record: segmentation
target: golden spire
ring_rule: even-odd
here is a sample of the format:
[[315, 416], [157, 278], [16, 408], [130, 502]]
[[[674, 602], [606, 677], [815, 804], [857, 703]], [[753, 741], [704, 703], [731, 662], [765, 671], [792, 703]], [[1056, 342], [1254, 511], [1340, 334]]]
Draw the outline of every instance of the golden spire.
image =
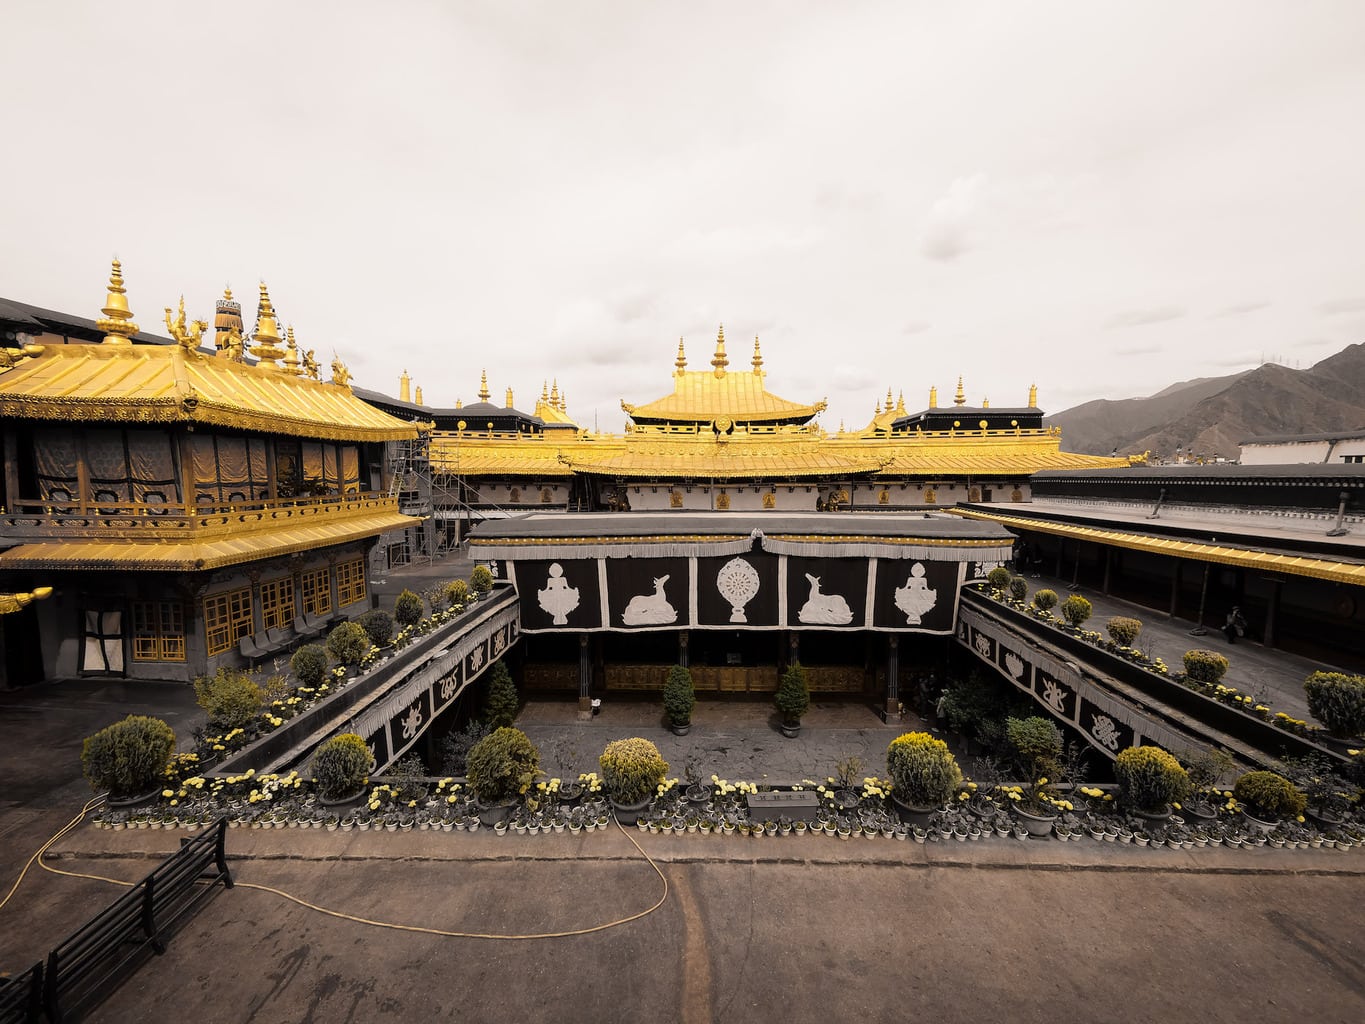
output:
[[543, 403], [548, 404], [549, 395], [548, 388], [548, 382], [543, 380], [542, 387], [542, 392], [540, 400]]
[[399, 385], [399, 400], [403, 402], [410, 402], [410, 391], [411, 379], [405, 367], [400, 376]]
[[1028, 408], [1037, 408], [1037, 384], [1030, 385], [1029, 393]]
[[936, 386], [931, 386], [929, 396], [929, 408], [938, 408], [938, 402]]
[[127, 303], [120, 260], [113, 258], [105, 306], [101, 310], [105, 318], [96, 322], [96, 327], [105, 332], [104, 343], [114, 345], [131, 345], [130, 338], [139, 331], [138, 325], [132, 321], [132, 314]]
[[550, 395], [549, 403], [552, 408], [558, 409], [560, 405], [560, 396], [556, 377], [553, 382], [552, 389]]
[[259, 365], [276, 368], [276, 363], [284, 354], [275, 314], [268, 292], [266, 283], [261, 281], [256, 328], [253, 334], [252, 355], [256, 357]]
[[893, 396], [891, 387], [888, 387], [885, 400], [885, 411], [889, 413], [893, 410]]
[[558, 405], [559, 411], [564, 412], [567, 410], [567, 390], [560, 393], [559, 407]]
[[963, 378], [959, 376], [954, 402], [955, 406], [961, 406], [965, 405], [966, 399], [963, 384]]
[[463, 407], [463, 403], [461, 398], [457, 398], [455, 404], [455, 408], [459, 409]]
[[287, 340], [287, 351], [284, 357], [284, 371], [296, 377], [302, 373], [302, 363], [292, 325], [287, 328], [286, 336]]
[[680, 374], [685, 371], [686, 365], [686, 359], [683, 338], [679, 337], [678, 352], [675, 362], [676, 369], [675, 374]]
[[898, 398], [896, 406], [896, 410], [897, 414], [902, 416], [907, 415], [907, 411], [905, 405], [903, 390], [898, 393]]
[[481, 373], [481, 382], [478, 394], [480, 401], [487, 402], [490, 397], [490, 392], [488, 388], [486, 369]]
[[508, 387], [506, 390], [505, 401], [505, 406], [509, 408], [514, 407], [514, 396], [512, 387]]
[[723, 324], [719, 329], [715, 353], [711, 362], [714, 369], [715, 376], [719, 377], [723, 376], [728, 363], [728, 359], [725, 352], [725, 345], [723, 329]]
[[754, 341], [754, 353], [752, 359], [753, 371], [757, 376], [762, 374], [763, 359], [758, 336], [756, 335]]
[[881, 416], [882, 410], [880, 400], [878, 400], [874, 406], [874, 418]]
[[983, 398], [982, 409], [989, 408], [989, 398]]
[[220, 353], [227, 349], [231, 355], [233, 351], [240, 352], [242, 328], [241, 305], [233, 299], [230, 287], [225, 287], [223, 296], [215, 305], [215, 347]]
[[420, 406], [424, 404], [423, 401], [422, 387], [418, 385], [415, 390], [415, 404]]

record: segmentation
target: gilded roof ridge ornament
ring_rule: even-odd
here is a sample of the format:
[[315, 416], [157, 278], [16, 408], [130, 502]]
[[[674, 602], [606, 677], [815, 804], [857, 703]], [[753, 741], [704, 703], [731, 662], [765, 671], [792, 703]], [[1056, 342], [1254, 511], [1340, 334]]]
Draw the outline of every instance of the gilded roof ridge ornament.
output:
[[957, 406], [965, 406], [966, 400], [962, 375], [958, 379], [957, 388], [953, 403]]
[[1029, 393], [1028, 408], [1037, 408], [1038, 390], [1036, 383], [1030, 386]]
[[214, 342], [217, 353], [241, 362], [243, 346], [241, 311], [241, 304], [233, 299], [231, 288], [225, 285], [223, 297], [216, 302], [214, 327], [215, 331]]
[[184, 297], [182, 293], [179, 302], [178, 314], [173, 320], [170, 306], [164, 308], [166, 326], [171, 336], [186, 352], [195, 350], [199, 347], [203, 332], [209, 327], [206, 321], [194, 320], [187, 327]]
[[488, 387], [486, 369], [481, 372], [481, 379], [480, 388], [478, 394], [480, 401], [485, 402], [489, 401], [491, 394]]
[[140, 327], [132, 321], [133, 315], [129, 309], [121, 269], [120, 260], [115, 256], [112, 260], [111, 271], [105, 305], [101, 310], [105, 318], [96, 321], [96, 327], [105, 332], [104, 344], [117, 345], [130, 345], [132, 336], [138, 333]]
[[560, 407], [560, 393], [556, 377], [553, 381], [549, 402], [551, 408], [558, 410]]
[[316, 357], [314, 348], [303, 351], [302, 358], [302, 374], [314, 380], [320, 380], [320, 367]]
[[764, 372], [762, 368], [763, 366], [763, 359], [758, 335], [756, 335], [754, 341], [754, 353], [752, 359], [753, 372], [757, 375], [762, 376]]
[[896, 407], [896, 413], [901, 416], [907, 415], [907, 409], [906, 411], [903, 389], [898, 393], [898, 397]]
[[[421, 406], [424, 404], [423, 399], [423, 394], [421, 385], [417, 385], [415, 389], [414, 401], [416, 405]], [[431, 429], [434, 429], [434, 421], [431, 426]]]
[[259, 293], [257, 321], [253, 335], [251, 354], [258, 360], [257, 365], [264, 368], [279, 369], [277, 363], [284, 355], [275, 312], [269, 296], [266, 283], [262, 280], [259, 285]]
[[411, 390], [411, 379], [405, 367], [399, 377], [399, 400], [403, 402], [410, 402]]
[[687, 362], [684, 347], [684, 342], [682, 337], [680, 336], [678, 344], [678, 350], [675, 362], [675, 376], [681, 375], [686, 369]]
[[352, 377], [350, 372], [343, 361], [334, 352], [334, 357], [331, 366], [332, 375], [331, 382], [332, 384], [349, 388]]
[[514, 395], [513, 388], [509, 386], [506, 390], [505, 397], [505, 405], [508, 409], [514, 407]]
[[714, 374], [717, 378], [724, 377], [728, 363], [728, 358], [725, 351], [725, 343], [722, 323], [719, 328], [715, 353], [711, 362]]
[[933, 409], [938, 407], [938, 399], [936, 386], [931, 386], [929, 394], [928, 408]]
[[284, 371], [294, 376], [299, 376], [302, 372], [302, 362], [296, 340], [293, 325], [288, 325], [286, 332], [287, 349], [284, 359]]

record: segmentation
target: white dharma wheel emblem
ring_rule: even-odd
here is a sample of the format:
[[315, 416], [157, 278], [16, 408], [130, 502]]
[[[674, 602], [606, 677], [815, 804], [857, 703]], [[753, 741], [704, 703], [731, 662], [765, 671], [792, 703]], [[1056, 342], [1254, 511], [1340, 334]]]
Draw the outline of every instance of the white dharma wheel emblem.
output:
[[760, 584], [759, 575], [752, 565], [740, 558], [734, 558], [721, 567], [717, 575], [716, 586], [722, 597], [731, 604], [731, 610], [730, 623], [746, 623], [745, 606], [757, 594]]

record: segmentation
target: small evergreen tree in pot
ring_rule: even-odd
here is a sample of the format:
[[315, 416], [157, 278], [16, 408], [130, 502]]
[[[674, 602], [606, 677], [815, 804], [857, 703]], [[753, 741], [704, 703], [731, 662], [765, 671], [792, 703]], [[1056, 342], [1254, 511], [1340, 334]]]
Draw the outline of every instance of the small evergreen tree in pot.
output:
[[470, 587], [480, 596], [486, 595], [492, 588], [494, 579], [490, 570], [484, 564], [473, 567], [470, 577]]
[[336, 660], [349, 668], [357, 666], [369, 652], [371, 644], [369, 635], [359, 623], [349, 621], [339, 624], [329, 635], [326, 642], [326, 649]]
[[424, 607], [421, 597], [409, 589], [404, 589], [395, 600], [393, 617], [400, 626], [411, 626], [420, 621], [423, 615]]
[[1092, 614], [1092, 603], [1081, 595], [1071, 594], [1063, 601], [1060, 608], [1061, 616], [1074, 628], [1079, 628]]
[[670, 668], [664, 687], [662, 697], [665, 714], [670, 728], [678, 735], [685, 735], [690, 727], [690, 717], [696, 702], [693, 681], [689, 669], [682, 665], [675, 665]]
[[995, 591], [1003, 591], [1009, 586], [1011, 579], [1011, 574], [1009, 570], [1002, 566], [997, 566], [990, 571], [987, 575], [987, 584]]
[[391, 640], [394, 632], [394, 618], [388, 613], [380, 609], [373, 609], [360, 616], [358, 622], [367, 633], [373, 645], [380, 648], [387, 646]]
[[1228, 670], [1229, 662], [1225, 656], [1217, 652], [1201, 649], [1196, 649], [1185, 652], [1183, 659], [1187, 677], [1191, 681], [1209, 684], [1217, 684]]
[[329, 662], [327, 650], [320, 644], [305, 644], [294, 653], [290, 660], [290, 667], [300, 685], [316, 688], [322, 683], [327, 673]]
[[664, 760], [655, 744], [643, 738], [634, 737], [608, 742], [599, 758], [603, 788], [615, 805], [637, 805], [653, 797], [668, 768], [668, 763]]
[[1058, 596], [1054, 590], [1044, 588], [1035, 592], [1033, 599], [1033, 606], [1046, 616], [1050, 617], [1051, 609], [1056, 606], [1058, 600]]
[[448, 582], [445, 586], [445, 595], [452, 608], [458, 606], [462, 608], [468, 601], [469, 591], [468, 583], [462, 579], [456, 579]]
[[887, 771], [893, 783], [892, 790], [893, 796], [902, 803], [913, 808], [938, 808], [947, 803], [953, 796], [962, 780], [961, 770], [946, 743], [924, 732], [911, 732], [900, 735], [889, 744], [886, 757]]
[[1106, 627], [1110, 637], [1114, 642], [1122, 646], [1131, 647], [1136, 641], [1141, 631], [1142, 625], [1141, 621], [1135, 618], [1124, 616], [1113, 616], [1107, 622]]
[[491, 667], [488, 692], [484, 707], [484, 717], [490, 728], [496, 729], [512, 725], [519, 709], [519, 696], [514, 682], [504, 661], [500, 659]]
[[1304, 682], [1309, 711], [1334, 737], [1348, 739], [1365, 734], [1365, 676], [1319, 671], [1309, 675]]
[[262, 706], [263, 695], [259, 686], [243, 671], [225, 666], [220, 666], [214, 676], [198, 676], [193, 683], [197, 704], [206, 712], [210, 725], [225, 731], [245, 726], [256, 716]]
[[1190, 780], [1185, 770], [1174, 756], [1159, 747], [1143, 746], [1126, 748], [1118, 754], [1114, 766], [1115, 775], [1125, 802], [1134, 809], [1145, 814], [1160, 814], [1165, 812], [1171, 803], [1184, 800], [1191, 790]]
[[795, 736], [799, 731], [801, 719], [808, 709], [810, 702], [810, 693], [804, 670], [800, 663], [793, 661], [783, 673], [775, 698], [775, 704], [782, 717], [782, 732], [789, 737]]
[[1013, 576], [1009, 581], [1008, 587], [1010, 595], [1015, 601], [1023, 602], [1027, 595], [1027, 581], [1021, 576]]
[[1234, 785], [1233, 794], [1235, 799], [1246, 806], [1246, 812], [1258, 820], [1264, 822], [1272, 822], [1284, 818], [1295, 818], [1303, 814], [1307, 803], [1305, 795], [1283, 776], [1269, 771], [1252, 771], [1241, 776]]
[[528, 791], [539, 773], [539, 752], [523, 731], [510, 727], [500, 727], [470, 748], [466, 763], [466, 777], [471, 788], [482, 803], [488, 804], [512, 800]]
[[175, 733], [163, 720], [144, 716], [131, 715], [84, 739], [82, 753], [83, 773], [96, 791], [106, 790], [112, 800], [125, 800], [154, 792], [158, 789], [175, 743]]
[[368, 748], [362, 737], [353, 733], [346, 733], [331, 738], [320, 744], [314, 754], [312, 767], [313, 777], [321, 797], [329, 801], [341, 801], [360, 795], [367, 783], [371, 759]]

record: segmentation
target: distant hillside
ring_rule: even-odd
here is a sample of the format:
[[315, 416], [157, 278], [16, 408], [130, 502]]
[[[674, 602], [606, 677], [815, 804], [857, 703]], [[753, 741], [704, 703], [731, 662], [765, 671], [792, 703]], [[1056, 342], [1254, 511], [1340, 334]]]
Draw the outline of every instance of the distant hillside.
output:
[[1178, 446], [1202, 454], [1236, 458], [1240, 442], [1252, 436], [1365, 429], [1365, 344], [1353, 345], [1307, 369], [1295, 370], [1271, 363], [1227, 377], [1203, 378], [1174, 384], [1147, 398], [1092, 401], [1047, 418], [1046, 423], [1062, 427], [1062, 447], [1069, 451], [1095, 454], [1152, 452], [1168, 458]]

